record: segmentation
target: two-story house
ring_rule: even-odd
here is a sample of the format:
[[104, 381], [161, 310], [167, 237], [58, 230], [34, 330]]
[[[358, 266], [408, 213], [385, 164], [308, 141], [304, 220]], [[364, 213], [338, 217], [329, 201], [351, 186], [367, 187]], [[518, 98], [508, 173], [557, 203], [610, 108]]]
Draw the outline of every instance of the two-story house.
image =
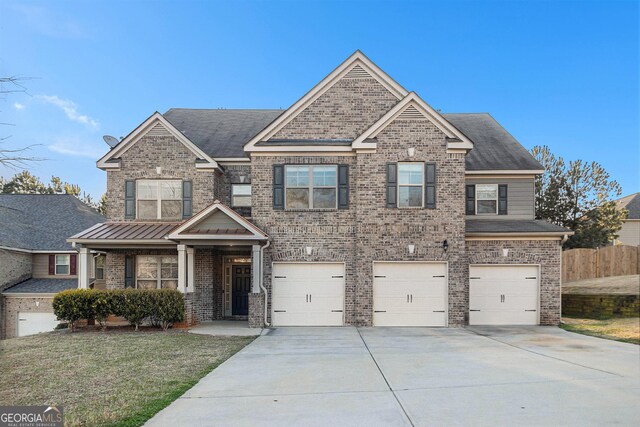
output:
[[[89, 261], [92, 249], [106, 252], [106, 281], [109, 288], [176, 288], [185, 293], [189, 321], [196, 322], [228, 318], [248, 318], [250, 326], [287, 325], [461, 326], [467, 324], [557, 324], [560, 319], [560, 276], [561, 242], [570, 231], [534, 219], [534, 177], [543, 172], [541, 165], [488, 114], [440, 114], [413, 92], [408, 92], [358, 50], [287, 110], [207, 110], [171, 109], [164, 114], [154, 113], [96, 163], [107, 172], [108, 221], [73, 236], [81, 264]], [[87, 286], [88, 277], [80, 277], [80, 287]]]

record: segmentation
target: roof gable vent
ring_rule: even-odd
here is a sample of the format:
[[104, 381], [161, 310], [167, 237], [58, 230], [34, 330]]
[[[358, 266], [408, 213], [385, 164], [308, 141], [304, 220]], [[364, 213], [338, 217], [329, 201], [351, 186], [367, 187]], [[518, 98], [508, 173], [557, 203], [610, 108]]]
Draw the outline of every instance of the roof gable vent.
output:
[[171, 136], [171, 133], [160, 123], [156, 123], [147, 133], [148, 136]]
[[372, 76], [363, 68], [359, 65], [356, 65], [343, 77], [349, 79], [367, 78], [371, 78]]
[[418, 111], [416, 107], [412, 105], [409, 105], [406, 109], [399, 114], [398, 119], [405, 120], [424, 120], [427, 118], [419, 111]]

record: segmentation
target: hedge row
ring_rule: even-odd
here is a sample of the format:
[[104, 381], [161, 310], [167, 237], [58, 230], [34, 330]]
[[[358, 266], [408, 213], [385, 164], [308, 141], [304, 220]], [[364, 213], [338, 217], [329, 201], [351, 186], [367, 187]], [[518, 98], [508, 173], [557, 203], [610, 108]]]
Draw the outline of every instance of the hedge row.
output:
[[139, 325], [146, 321], [155, 326], [161, 326], [165, 331], [174, 324], [183, 321], [185, 317], [185, 309], [183, 295], [176, 290], [166, 289], [151, 290], [131, 289], [109, 290], [97, 290], [73, 289], [57, 293], [53, 300], [53, 309], [58, 319], [68, 322], [72, 331], [79, 320], [84, 319], [95, 319], [104, 329], [106, 319], [110, 315], [123, 317], [138, 330]]

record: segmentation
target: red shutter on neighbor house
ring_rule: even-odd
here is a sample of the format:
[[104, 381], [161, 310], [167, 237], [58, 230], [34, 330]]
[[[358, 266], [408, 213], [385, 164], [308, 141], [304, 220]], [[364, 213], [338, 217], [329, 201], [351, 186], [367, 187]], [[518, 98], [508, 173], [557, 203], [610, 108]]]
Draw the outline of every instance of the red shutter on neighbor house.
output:
[[77, 273], [77, 255], [75, 254], [71, 254], [70, 257], [70, 275], [76, 275]]
[[55, 255], [49, 255], [49, 262], [48, 269], [49, 275], [55, 275]]

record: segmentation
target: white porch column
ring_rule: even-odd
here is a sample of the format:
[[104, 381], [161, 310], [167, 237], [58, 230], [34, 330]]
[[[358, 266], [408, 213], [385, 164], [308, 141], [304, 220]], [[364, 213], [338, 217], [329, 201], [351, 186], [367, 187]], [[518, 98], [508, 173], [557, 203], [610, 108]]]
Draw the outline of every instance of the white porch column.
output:
[[186, 255], [187, 255], [186, 249], [186, 245], [177, 245], [178, 255], [178, 283], [177, 290], [185, 294], [186, 283], [187, 269]]
[[187, 247], [186, 251], [187, 257], [187, 281], [186, 292], [191, 293], [195, 291], [195, 251], [193, 247]]
[[88, 289], [90, 281], [91, 276], [91, 272], [92, 256], [89, 249], [85, 247], [79, 248], [78, 265], [78, 288], [83, 289]]
[[251, 283], [252, 293], [260, 293], [260, 289], [259, 284], [261, 268], [260, 263], [260, 245], [252, 245], [252, 279]]

